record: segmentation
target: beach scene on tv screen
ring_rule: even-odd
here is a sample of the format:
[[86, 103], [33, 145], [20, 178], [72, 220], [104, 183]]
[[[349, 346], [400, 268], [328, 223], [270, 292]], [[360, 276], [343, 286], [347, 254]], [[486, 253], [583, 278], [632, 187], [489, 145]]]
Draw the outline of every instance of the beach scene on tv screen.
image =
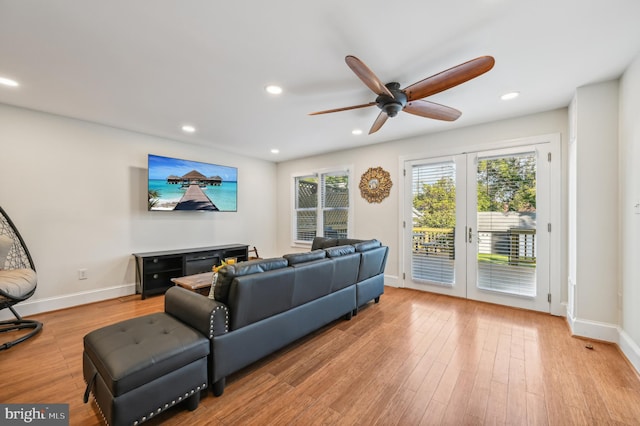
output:
[[208, 211], [237, 211], [237, 168], [226, 166], [153, 155], [148, 156], [148, 209], [155, 211], [193, 210]]

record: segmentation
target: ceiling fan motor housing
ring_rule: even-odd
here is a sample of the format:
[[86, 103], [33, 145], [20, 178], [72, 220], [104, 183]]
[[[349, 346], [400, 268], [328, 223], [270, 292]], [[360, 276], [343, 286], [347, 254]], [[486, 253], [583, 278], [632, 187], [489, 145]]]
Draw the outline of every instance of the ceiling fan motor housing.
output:
[[407, 97], [405, 93], [400, 90], [400, 84], [396, 82], [392, 82], [385, 85], [393, 95], [393, 98], [386, 94], [379, 95], [376, 99], [376, 105], [390, 117], [395, 117], [404, 107], [407, 101]]

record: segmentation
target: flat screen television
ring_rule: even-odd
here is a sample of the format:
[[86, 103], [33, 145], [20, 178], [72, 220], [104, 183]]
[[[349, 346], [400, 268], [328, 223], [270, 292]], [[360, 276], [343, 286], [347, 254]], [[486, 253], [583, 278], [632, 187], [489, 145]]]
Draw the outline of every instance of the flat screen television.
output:
[[232, 167], [148, 154], [148, 211], [209, 211], [232, 212], [237, 211], [237, 168]]

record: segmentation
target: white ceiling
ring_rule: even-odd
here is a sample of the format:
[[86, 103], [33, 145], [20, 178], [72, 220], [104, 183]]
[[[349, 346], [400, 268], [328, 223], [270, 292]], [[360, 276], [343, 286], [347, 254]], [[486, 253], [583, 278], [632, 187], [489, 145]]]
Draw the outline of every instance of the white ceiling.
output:
[[[640, 0], [322, 0], [220, 1], [212, 0], [0, 0], [0, 76], [19, 81], [19, 88], [0, 86], [0, 102], [77, 118], [180, 141], [206, 145], [273, 161], [282, 161], [335, 150], [387, 141], [568, 106], [576, 87], [619, 77], [640, 50]], [[345, 64], [344, 56], [354, 54], [369, 66], [383, 82], [398, 81], [402, 87], [481, 55], [492, 55], [497, 62], [493, 70], [473, 80], [427, 99], [462, 110], [463, 116], [451, 124], [401, 113], [373, 135], [366, 135], [379, 111], [374, 107], [309, 117], [310, 112], [371, 102], [376, 98]], [[285, 92], [277, 98], [264, 92], [265, 85], [273, 83], [283, 86]], [[501, 93], [517, 90], [522, 95], [514, 101], [500, 101]], [[181, 126], [188, 123], [198, 128], [196, 134], [183, 134]], [[350, 134], [355, 127], [365, 131], [360, 137]], [[281, 151], [276, 155], [269, 153], [273, 147]]]

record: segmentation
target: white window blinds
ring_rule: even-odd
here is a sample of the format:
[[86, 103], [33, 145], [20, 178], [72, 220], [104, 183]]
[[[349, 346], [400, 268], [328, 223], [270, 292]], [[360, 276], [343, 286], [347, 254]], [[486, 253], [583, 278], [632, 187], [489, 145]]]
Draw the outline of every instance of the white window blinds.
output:
[[531, 297], [536, 296], [536, 152], [529, 152], [514, 155], [495, 157], [479, 157], [477, 165], [477, 223], [478, 253], [477, 284], [478, 288]]
[[454, 273], [455, 251], [454, 244], [456, 213], [455, 165], [452, 161], [439, 163], [412, 166], [412, 175], [413, 219], [412, 240], [412, 279], [417, 280], [423, 280], [434, 283], [452, 285], [455, 278]]
[[312, 241], [316, 235], [317, 229], [318, 184], [318, 179], [316, 175], [310, 176], [295, 177], [295, 195], [296, 199], [295, 204], [295, 213], [296, 217], [295, 222], [295, 239], [298, 241]]

